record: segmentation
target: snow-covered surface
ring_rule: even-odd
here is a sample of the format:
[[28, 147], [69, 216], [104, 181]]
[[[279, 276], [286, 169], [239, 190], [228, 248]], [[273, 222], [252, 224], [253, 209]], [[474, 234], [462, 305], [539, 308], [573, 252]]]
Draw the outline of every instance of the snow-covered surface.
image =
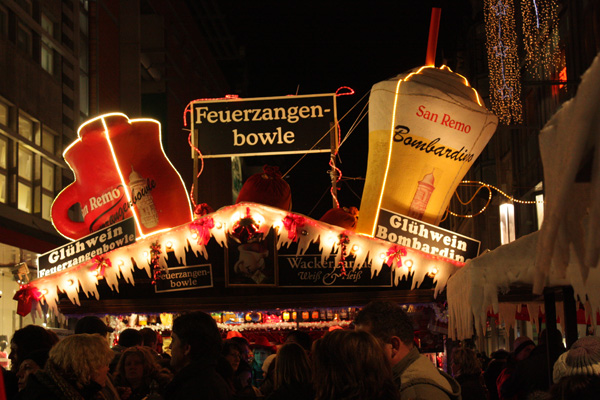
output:
[[[546, 287], [566, 285], [573, 286], [576, 298], [585, 303], [586, 311], [595, 321], [596, 311], [600, 311], [600, 193], [600, 54], [583, 76], [576, 96], [563, 104], [538, 135], [544, 171], [545, 205], [543, 225], [540, 230], [471, 260], [448, 280], [447, 297], [449, 308], [449, 332], [451, 337], [460, 339], [472, 337], [474, 330], [479, 334], [484, 332], [487, 312], [491, 307], [510, 326], [518, 304], [498, 305], [498, 292], [507, 290], [511, 284], [521, 283], [533, 285], [533, 292], [539, 294]], [[593, 150], [591, 182], [575, 182], [576, 176], [586, 156]]]

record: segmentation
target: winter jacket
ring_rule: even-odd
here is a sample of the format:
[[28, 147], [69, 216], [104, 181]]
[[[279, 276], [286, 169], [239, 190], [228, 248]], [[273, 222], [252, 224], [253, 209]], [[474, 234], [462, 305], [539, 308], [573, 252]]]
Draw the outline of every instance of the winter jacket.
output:
[[543, 344], [538, 346], [531, 352], [529, 357], [517, 363], [516, 368], [513, 372], [499, 387], [499, 393], [501, 398], [510, 398], [515, 396], [520, 400], [526, 399], [530, 393], [537, 391], [548, 391], [552, 382], [552, 369], [554, 364], [560, 355], [564, 352], [564, 348], [551, 348], [547, 350], [545, 345]]
[[462, 400], [486, 400], [490, 398], [482, 376], [481, 374], [462, 374], [455, 377], [461, 388], [461, 392]]
[[206, 365], [196, 362], [192, 362], [186, 366], [176, 374], [171, 382], [167, 385], [164, 395], [165, 400], [194, 400], [198, 399], [209, 400], [231, 400], [231, 395], [230, 388], [224, 379], [218, 374], [213, 366]]
[[82, 388], [76, 387], [74, 383], [64, 377], [55, 369], [51, 365], [47, 364], [44, 370], [39, 370], [34, 374], [29, 376], [25, 388], [18, 393], [17, 399], [28, 400], [89, 400], [104, 399], [101, 392], [102, 387], [93, 381], [89, 384]]
[[420, 354], [417, 348], [413, 347], [407, 355], [393, 367], [394, 382], [400, 387], [400, 400], [460, 400], [461, 396], [460, 385], [449, 375], [444, 372], [437, 369], [428, 358]]
[[268, 400], [315, 400], [315, 393], [311, 385], [298, 383], [294, 383], [289, 385], [284, 385], [273, 391], [270, 395], [265, 398]]

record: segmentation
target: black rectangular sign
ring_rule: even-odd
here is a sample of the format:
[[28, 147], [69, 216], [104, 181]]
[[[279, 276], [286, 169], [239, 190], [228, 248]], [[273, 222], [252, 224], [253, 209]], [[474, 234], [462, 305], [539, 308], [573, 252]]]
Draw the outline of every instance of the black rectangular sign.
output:
[[156, 293], [190, 290], [205, 288], [213, 287], [213, 281], [212, 268], [211, 264], [204, 264], [200, 265], [176, 267], [172, 267], [160, 273], [156, 281], [155, 290]]
[[434, 255], [443, 257], [460, 262], [464, 262], [468, 259], [472, 259], [478, 256], [479, 252], [480, 242], [474, 239], [459, 234], [385, 209], [381, 209], [378, 218], [376, 231], [374, 237]]
[[62, 246], [39, 256], [38, 259], [38, 277], [43, 277], [79, 264], [94, 258], [95, 256], [103, 254], [120, 247], [135, 243], [135, 225], [133, 217], [97, 231], [85, 237]]
[[392, 287], [392, 282], [391, 269], [384, 265], [377, 275], [372, 276], [370, 265], [365, 265], [353, 271], [354, 261], [353, 257], [347, 257], [344, 263], [345, 271], [344, 275], [341, 266], [337, 265], [334, 254], [322, 263], [320, 254], [306, 254], [297, 256], [290, 254], [278, 254], [278, 266], [279, 286], [284, 287]]
[[320, 94], [318, 95], [275, 97], [266, 98], [199, 101], [192, 103], [192, 128], [197, 136], [195, 143], [205, 158], [255, 155], [329, 152], [331, 148], [330, 134], [335, 133], [333, 128], [337, 121], [335, 94]]

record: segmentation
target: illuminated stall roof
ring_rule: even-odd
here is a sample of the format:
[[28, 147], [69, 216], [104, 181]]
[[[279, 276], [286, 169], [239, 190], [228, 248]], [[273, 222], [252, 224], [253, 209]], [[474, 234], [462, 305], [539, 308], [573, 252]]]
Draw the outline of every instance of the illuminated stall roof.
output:
[[[80, 305], [80, 293], [100, 299], [98, 288], [101, 276], [112, 291], [118, 292], [123, 280], [135, 286], [134, 270], [141, 269], [158, 284], [163, 274], [169, 272], [165, 255], [168, 249], [176, 259], [184, 260], [187, 245], [209, 261], [211, 256], [207, 251], [208, 241], [214, 241], [222, 248], [228, 248], [232, 236], [241, 237], [243, 233], [254, 235], [266, 235], [271, 231], [278, 251], [293, 245], [297, 247], [296, 255], [303, 255], [310, 246], [318, 246], [321, 264], [332, 258], [339, 269], [338, 274], [350, 274], [358, 269], [367, 268], [373, 280], [387, 268], [393, 285], [397, 285], [400, 280], [410, 273], [413, 277], [413, 290], [417, 282], [422, 282], [426, 276], [433, 277], [436, 282], [434, 297], [445, 288], [448, 277], [461, 267], [463, 263], [360, 234], [318, 221], [302, 215], [255, 203], [239, 203], [203, 216], [189, 223], [139, 239], [134, 243], [105, 252], [89, 254], [88, 260], [34, 280], [22, 287], [17, 296], [23, 304], [28, 295], [38, 310], [43, 303], [51, 310], [60, 315], [57, 304], [60, 293], [65, 293], [73, 304]], [[54, 250], [54, 260], [61, 257], [61, 250]], [[353, 263], [345, 263], [344, 258], [352, 257]]]

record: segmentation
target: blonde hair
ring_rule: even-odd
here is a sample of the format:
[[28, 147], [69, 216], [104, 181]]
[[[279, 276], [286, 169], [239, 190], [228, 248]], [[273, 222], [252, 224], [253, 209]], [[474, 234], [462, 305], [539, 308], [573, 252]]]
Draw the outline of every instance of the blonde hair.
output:
[[89, 384], [92, 376], [97, 369], [108, 366], [114, 357], [114, 353], [110, 348], [106, 339], [98, 334], [76, 334], [67, 337], [59, 342], [50, 350], [48, 362], [62, 375], [67, 378], [75, 380], [77, 385], [81, 387]]

